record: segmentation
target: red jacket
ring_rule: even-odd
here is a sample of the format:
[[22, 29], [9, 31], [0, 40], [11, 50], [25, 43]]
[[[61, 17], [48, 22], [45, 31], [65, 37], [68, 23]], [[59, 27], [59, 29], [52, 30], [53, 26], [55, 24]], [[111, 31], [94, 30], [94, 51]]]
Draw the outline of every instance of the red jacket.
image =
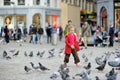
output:
[[[65, 40], [65, 49], [64, 53], [67, 54], [71, 54], [72, 52], [72, 50], [70, 42], [70, 35], [68, 35], [70, 34], [66, 35]], [[76, 36], [74, 34], [74, 45], [77, 52], [80, 50], [78, 43], [76, 40]]]

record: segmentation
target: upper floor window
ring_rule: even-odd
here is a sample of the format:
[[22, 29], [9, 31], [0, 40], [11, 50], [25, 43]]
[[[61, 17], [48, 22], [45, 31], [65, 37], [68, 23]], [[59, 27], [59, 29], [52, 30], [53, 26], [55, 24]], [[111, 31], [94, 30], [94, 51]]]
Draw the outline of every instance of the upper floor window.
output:
[[10, 5], [10, 0], [4, 0], [4, 5], [7, 5], [5, 6]]
[[25, 0], [18, 0], [18, 5], [25, 5]]
[[47, 0], [47, 6], [50, 6], [50, 0]]
[[33, 0], [33, 5], [40, 5], [40, 0]]

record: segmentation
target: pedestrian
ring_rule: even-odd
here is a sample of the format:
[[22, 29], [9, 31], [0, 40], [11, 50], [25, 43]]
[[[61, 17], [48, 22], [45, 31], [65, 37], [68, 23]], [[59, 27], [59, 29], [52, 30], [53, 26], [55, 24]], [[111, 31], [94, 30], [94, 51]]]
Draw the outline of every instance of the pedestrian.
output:
[[32, 32], [32, 42], [33, 44], [37, 44], [37, 26], [35, 25], [33, 25]]
[[114, 27], [111, 23], [110, 25], [109, 32], [109, 37], [110, 35], [109, 40], [109, 47], [113, 47], [114, 43]]
[[37, 39], [39, 44], [42, 44], [43, 35], [44, 31], [42, 27], [39, 25], [38, 24], [37, 35]]
[[29, 29], [29, 34], [30, 38], [29, 43], [31, 43], [32, 39], [32, 24]]
[[59, 39], [61, 42], [63, 35], [63, 30], [61, 26], [59, 28]]
[[68, 20], [68, 23], [65, 28], [64, 32], [64, 36], [66, 36], [68, 33], [68, 27], [72, 25], [72, 21], [70, 20]]
[[82, 35], [83, 41], [85, 48], [86, 49], [87, 49], [88, 39], [88, 38], [91, 34], [91, 29], [88, 23], [89, 22], [84, 22], [83, 26], [82, 27]]
[[7, 25], [6, 25], [4, 29], [5, 38], [5, 42], [8, 43], [9, 43], [10, 36], [10, 32]]
[[68, 33], [65, 37], [65, 53], [64, 51], [65, 55], [64, 62], [68, 67], [69, 58], [71, 54], [73, 55], [74, 59], [74, 61], [77, 67], [78, 66], [79, 68], [80, 64], [80, 60], [77, 53], [80, 49], [78, 44], [76, 40], [76, 36], [74, 32], [74, 27], [72, 26], [71, 25], [68, 29]]
[[49, 26], [46, 28], [47, 39], [47, 43], [51, 43], [51, 28], [52, 30], [51, 25], [47, 25]]
[[53, 25], [51, 30], [52, 40], [52, 45], [56, 46], [57, 44], [58, 31], [58, 27]]

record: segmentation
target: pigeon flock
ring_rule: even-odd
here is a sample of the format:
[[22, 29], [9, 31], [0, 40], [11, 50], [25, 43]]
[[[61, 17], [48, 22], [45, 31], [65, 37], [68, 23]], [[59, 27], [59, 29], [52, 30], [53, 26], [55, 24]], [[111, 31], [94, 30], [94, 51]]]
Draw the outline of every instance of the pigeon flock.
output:
[[[94, 64], [97, 64], [94, 66], [92, 65], [93, 63], [93, 61], [90, 61], [89, 57], [95, 53], [93, 51], [88, 53], [89, 54], [85, 53], [80, 54], [80, 59], [84, 64], [85, 65], [80, 64], [83, 66], [77, 67], [82, 70], [80, 72], [73, 75], [70, 74], [71, 72], [70, 66], [65, 65], [63, 62], [58, 66], [58, 70], [54, 71], [52, 71], [51, 75], [46, 77], [50, 78], [48, 79], [51, 80], [59, 80], [59, 79], [61, 80], [103, 80], [103, 78], [101, 79], [101, 77], [99, 75], [95, 76], [94, 75], [94, 79], [91, 77], [91, 73], [92, 74], [95, 72], [99, 73], [103, 73], [105, 78], [104, 80], [120, 80], [117, 77], [119, 73], [120, 69], [120, 46], [118, 46], [115, 50], [111, 52], [109, 51], [110, 52], [105, 52], [101, 55], [96, 56], [94, 60], [95, 63]], [[59, 49], [58, 54], [57, 54], [56, 53], [56, 48], [51, 48], [51, 49], [47, 51], [45, 50], [41, 51], [37, 51], [35, 54], [35, 52], [31, 50], [30, 52], [26, 51], [22, 51], [25, 53], [21, 53], [21, 51], [16, 49], [13, 49], [9, 51], [4, 50], [2, 55], [3, 59], [10, 61], [12, 59], [19, 57], [19, 55], [23, 55], [26, 59], [27, 58], [31, 59], [35, 57], [36, 59], [36, 57], [40, 59], [41, 59], [45, 58], [49, 60], [50, 59], [52, 59], [56, 57], [56, 55], [60, 58], [64, 58], [64, 48]], [[30, 65], [26, 64], [25, 64], [23, 68], [25, 74], [26, 73], [32, 73], [34, 71], [38, 70], [42, 75], [42, 73], [48, 71], [46, 72], [50, 73], [48, 72], [52, 70], [49, 66], [48, 68], [45, 63], [41, 62], [40, 61], [39, 59], [38, 63], [34, 63], [34, 61], [30, 61], [29, 64]], [[108, 72], [104, 71], [106, 70], [106, 66], [109, 66], [111, 70]], [[44, 56], [47, 54], [47, 57]], [[86, 50], [84, 49], [82, 48], [82, 50]]]

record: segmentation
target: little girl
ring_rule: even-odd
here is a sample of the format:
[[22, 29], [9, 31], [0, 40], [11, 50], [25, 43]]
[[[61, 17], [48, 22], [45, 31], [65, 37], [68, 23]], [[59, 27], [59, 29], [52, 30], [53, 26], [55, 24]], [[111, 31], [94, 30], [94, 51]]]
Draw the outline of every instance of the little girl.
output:
[[76, 40], [76, 36], [74, 32], [74, 27], [72, 26], [71, 25], [68, 29], [68, 33], [65, 37], [65, 53], [64, 51], [65, 55], [64, 62], [68, 67], [69, 58], [71, 54], [73, 55], [75, 64], [77, 65], [75, 66], [80, 66], [80, 60], [77, 53], [80, 49], [78, 44]]

